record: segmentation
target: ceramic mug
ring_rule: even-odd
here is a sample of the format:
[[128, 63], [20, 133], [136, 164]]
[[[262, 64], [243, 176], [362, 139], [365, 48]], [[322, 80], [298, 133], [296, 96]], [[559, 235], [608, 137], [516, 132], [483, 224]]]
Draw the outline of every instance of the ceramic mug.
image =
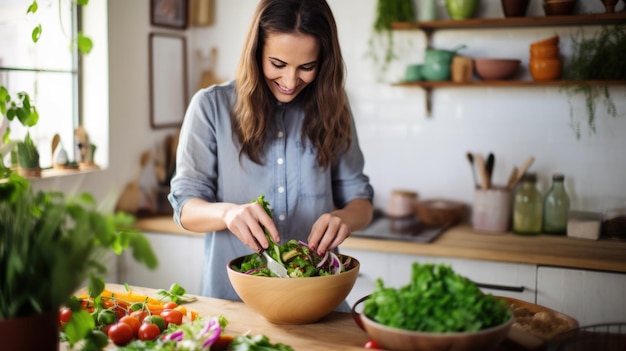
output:
[[446, 0], [446, 7], [448, 12], [451, 19], [456, 20], [462, 20], [467, 19], [473, 17], [476, 10], [478, 6], [479, 0]]
[[487, 189], [475, 189], [473, 208], [472, 211], [472, 221], [474, 230], [484, 232], [508, 232], [510, 229], [512, 210], [512, 191], [503, 187], [496, 187]]
[[405, 81], [410, 82], [420, 81], [422, 78], [422, 64], [411, 64], [406, 67], [405, 77]]

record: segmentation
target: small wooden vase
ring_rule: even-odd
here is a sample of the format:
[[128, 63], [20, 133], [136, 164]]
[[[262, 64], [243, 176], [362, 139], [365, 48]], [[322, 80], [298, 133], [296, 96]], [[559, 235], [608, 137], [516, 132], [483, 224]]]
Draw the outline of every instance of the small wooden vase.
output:
[[603, 3], [605, 7], [605, 13], [615, 13], [615, 9], [616, 5], [619, 1], [620, 0], [602, 0]]

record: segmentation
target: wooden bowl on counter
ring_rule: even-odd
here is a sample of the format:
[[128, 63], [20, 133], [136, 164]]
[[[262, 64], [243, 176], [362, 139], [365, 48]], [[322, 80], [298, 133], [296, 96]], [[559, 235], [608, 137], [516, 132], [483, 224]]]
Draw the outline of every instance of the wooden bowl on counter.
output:
[[[239, 267], [246, 256], [241, 256], [230, 261], [227, 265], [227, 274], [234, 289], [243, 302], [271, 322], [277, 324], [289, 324], [296, 325], [316, 322], [340, 305], [352, 290], [359, 272], [360, 264], [357, 259], [350, 257], [350, 265], [345, 272], [334, 275], [293, 278], [266, 277], [247, 274], [236, 271], [232, 267]], [[349, 256], [338, 254], [343, 259]]]
[[443, 199], [424, 199], [426, 200], [417, 201], [415, 205], [415, 212], [420, 222], [422, 222], [427, 225], [449, 227], [463, 222], [467, 219], [468, 211], [468, 207], [463, 203], [458, 201]]
[[375, 321], [362, 312], [357, 312], [357, 305], [365, 301], [369, 295], [358, 300], [352, 308], [352, 314], [356, 324], [368, 334], [368, 337], [384, 348], [389, 350], [404, 351], [423, 351], [444, 350], [463, 351], [492, 350], [504, 340], [509, 332], [514, 321], [512, 316], [505, 323], [477, 331], [469, 332], [449, 332], [443, 333], [414, 331], [387, 326]]
[[541, 350], [545, 349], [548, 342], [560, 334], [566, 331], [578, 328], [579, 324], [577, 320], [569, 316], [551, 309], [544, 306], [509, 297], [497, 296], [506, 301], [513, 313], [514, 322], [507, 337], [509, 341], [526, 350]]

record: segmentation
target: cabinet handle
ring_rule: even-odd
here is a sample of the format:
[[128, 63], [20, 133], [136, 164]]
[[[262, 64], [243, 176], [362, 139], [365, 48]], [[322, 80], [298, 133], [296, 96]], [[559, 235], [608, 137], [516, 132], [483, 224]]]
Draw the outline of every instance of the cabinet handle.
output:
[[517, 292], [524, 292], [525, 288], [524, 286], [514, 287], [516, 286], [495, 285], [492, 284], [478, 283], [475, 282], [475, 285], [481, 288], [496, 290], [510, 291]]

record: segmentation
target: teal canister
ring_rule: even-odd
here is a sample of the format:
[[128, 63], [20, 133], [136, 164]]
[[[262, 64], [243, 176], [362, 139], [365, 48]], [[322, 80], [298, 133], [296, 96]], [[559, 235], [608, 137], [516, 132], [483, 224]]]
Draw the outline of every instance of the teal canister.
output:
[[536, 173], [527, 173], [523, 176], [521, 184], [514, 197], [513, 212], [513, 233], [523, 235], [537, 235], [541, 233], [542, 229], [543, 203], [543, 197], [536, 187]]
[[564, 174], [554, 174], [552, 178], [553, 181], [551, 187], [544, 198], [543, 211], [543, 232], [550, 234], [565, 235], [566, 233], [570, 203], [569, 198], [564, 185]]
[[424, 62], [421, 71], [423, 78], [428, 81], [445, 81], [450, 80], [451, 74], [451, 70], [450, 68], [453, 58], [460, 49], [467, 47], [464, 45], [460, 45], [451, 50], [435, 49], [430, 48], [426, 50]]

